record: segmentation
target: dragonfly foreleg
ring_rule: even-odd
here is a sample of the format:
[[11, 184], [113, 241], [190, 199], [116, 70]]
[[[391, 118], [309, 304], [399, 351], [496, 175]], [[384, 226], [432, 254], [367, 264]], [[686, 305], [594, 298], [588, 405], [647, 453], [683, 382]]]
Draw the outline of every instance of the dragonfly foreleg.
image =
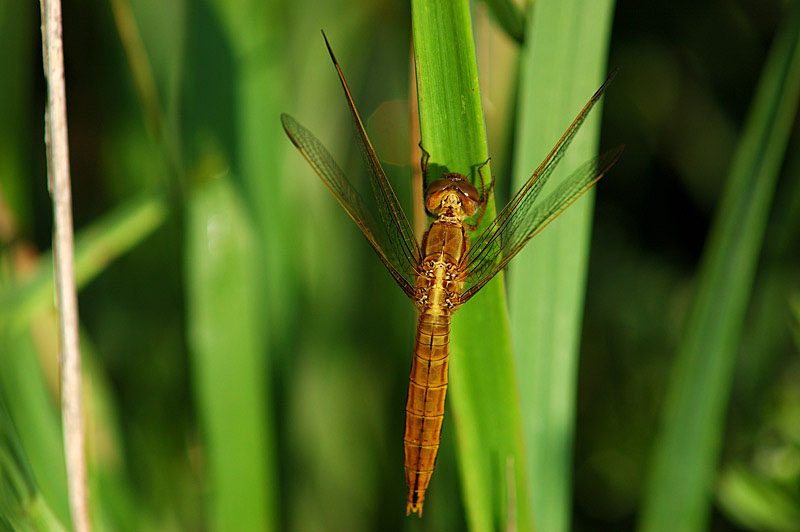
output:
[[479, 210], [478, 217], [474, 224], [464, 224], [469, 231], [475, 231], [480, 223], [485, 212], [490, 197], [493, 191], [495, 184], [495, 176], [491, 174], [491, 182], [488, 190], [486, 190], [485, 183], [485, 179], [482, 172], [483, 168], [488, 165], [491, 159], [491, 155], [488, 159], [477, 168], [481, 183], [481, 196], [479, 202]]

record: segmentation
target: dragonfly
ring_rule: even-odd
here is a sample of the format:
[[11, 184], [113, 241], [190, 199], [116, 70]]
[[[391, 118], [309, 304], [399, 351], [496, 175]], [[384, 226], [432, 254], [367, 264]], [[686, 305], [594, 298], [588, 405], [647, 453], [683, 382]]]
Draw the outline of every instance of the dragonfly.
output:
[[589, 113], [602, 96], [617, 71], [612, 73], [586, 104], [532, 175], [486, 228], [470, 243], [470, 233], [475, 230], [485, 210], [493, 189], [494, 178], [487, 187], [482, 170], [488, 161], [479, 166], [480, 190], [463, 174], [447, 172], [428, 184], [428, 153], [423, 149], [422, 163], [425, 211], [433, 220], [419, 243], [390, 184], [367, 135], [344, 76], [324, 31], [324, 40], [344, 91], [372, 193], [372, 203], [365, 201], [321, 142], [309, 131], [288, 114], [281, 114], [283, 128], [290, 139], [355, 223], [395, 281], [416, 306], [418, 316], [406, 407], [404, 441], [407, 514], [416, 513], [421, 516], [426, 492], [433, 473], [440, 441], [448, 379], [450, 323], [454, 312], [479, 292], [537, 234], [598, 181], [621, 157], [624, 147], [620, 146], [594, 158], [581, 166], [540, 202], [537, 198]]

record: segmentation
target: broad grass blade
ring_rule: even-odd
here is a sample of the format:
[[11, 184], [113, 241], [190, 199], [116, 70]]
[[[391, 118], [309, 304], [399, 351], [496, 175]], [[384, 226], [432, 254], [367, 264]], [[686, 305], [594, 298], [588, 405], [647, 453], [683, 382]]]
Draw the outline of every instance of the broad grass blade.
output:
[[[498, 276], [453, 316], [452, 324], [449, 404], [454, 417], [460, 470], [468, 525], [472, 531], [489, 531], [506, 527], [523, 531], [532, 529], [531, 509], [529, 504], [519, 399], [510, 342], [508, 319], [502, 275]], [[487, 160], [488, 155], [469, 8], [467, 1], [416, 1], [412, 2], [412, 22], [415, 52], [421, 136], [424, 148], [431, 154], [429, 171], [436, 167], [477, 177], [477, 167]], [[508, 523], [507, 464], [513, 462], [512, 474], [514, 487], [516, 523]], [[482, 224], [485, 228], [495, 215], [494, 205], [490, 203]], [[436, 496], [434, 475], [430, 497]], [[486, 165], [483, 175], [491, 175]]]
[[[571, 529], [572, 447], [574, 436], [578, 362], [594, 192], [589, 191], [533, 240], [508, 267], [508, 278], [512, 334], [519, 379], [529, 468], [525, 471], [530, 483], [536, 529], [540, 532], [563, 532]], [[522, 52], [517, 130], [512, 190], [516, 190], [544, 158], [587, 100], [602, 83], [607, 74], [606, 60], [614, 3], [607, 0], [595, 2], [540, 0], [530, 10], [527, 22], [525, 47]], [[600, 110], [596, 108], [583, 125], [543, 193], [543, 198], [576, 168], [598, 153]]]
[[227, 176], [210, 178], [192, 191], [186, 213], [187, 238], [185, 252], [188, 331], [193, 373], [194, 390], [203, 432], [205, 455], [208, 465], [210, 531], [274, 530], [271, 486], [276, 484], [271, 478], [271, 442], [265, 400], [267, 394], [264, 324], [259, 310], [258, 269], [254, 229], [241, 201]]

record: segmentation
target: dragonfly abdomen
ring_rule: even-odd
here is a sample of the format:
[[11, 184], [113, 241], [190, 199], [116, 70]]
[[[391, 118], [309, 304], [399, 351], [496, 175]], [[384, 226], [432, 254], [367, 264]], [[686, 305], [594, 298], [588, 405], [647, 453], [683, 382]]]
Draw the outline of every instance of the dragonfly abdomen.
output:
[[404, 442], [406, 483], [408, 488], [407, 513], [417, 512], [421, 515], [426, 490], [433, 472], [439, 445], [448, 379], [448, 364], [451, 314], [456, 308], [461, 286], [455, 275], [459, 261], [468, 248], [468, 243], [463, 225], [439, 219], [433, 223], [423, 238], [424, 259], [421, 264], [422, 270], [416, 281], [419, 315], [406, 409], [406, 422]]
[[406, 408], [406, 422], [404, 439], [406, 483], [408, 488], [407, 513], [417, 512], [421, 513], [425, 495], [435, 464], [438, 449], [443, 418], [448, 375], [450, 315], [447, 310], [435, 307], [422, 310], [419, 316]]

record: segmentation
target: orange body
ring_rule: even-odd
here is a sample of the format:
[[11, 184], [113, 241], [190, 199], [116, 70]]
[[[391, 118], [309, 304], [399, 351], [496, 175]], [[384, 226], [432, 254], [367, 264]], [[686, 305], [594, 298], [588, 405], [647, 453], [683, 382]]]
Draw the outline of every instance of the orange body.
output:
[[405, 474], [408, 490], [407, 513], [417, 512], [421, 515], [426, 490], [433, 472], [440, 440], [448, 378], [449, 339], [451, 314], [457, 307], [461, 290], [461, 284], [458, 274], [458, 264], [468, 248], [468, 240], [464, 226], [460, 219], [441, 217], [431, 225], [423, 240], [423, 274], [418, 276], [416, 284], [418, 306], [420, 310], [407, 401], [404, 443], [405, 451]]

